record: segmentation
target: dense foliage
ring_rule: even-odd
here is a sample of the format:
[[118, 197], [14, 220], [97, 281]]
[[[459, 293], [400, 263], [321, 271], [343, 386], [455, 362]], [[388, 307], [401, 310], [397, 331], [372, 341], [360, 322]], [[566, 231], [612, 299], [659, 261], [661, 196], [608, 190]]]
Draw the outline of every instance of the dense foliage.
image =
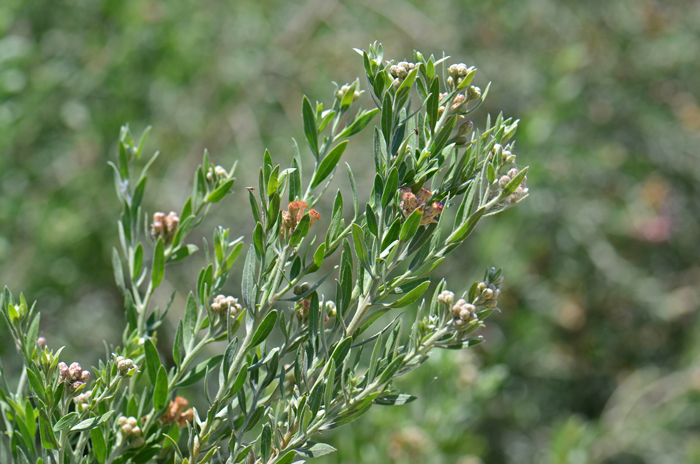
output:
[[[344, 428], [327, 439], [341, 450], [320, 460], [378, 462], [423, 462], [426, 454], [435, 462], [494, 462], [692, 462], [696, 459], [694, 373], [698, 271], [698, 172], [695, 147], [699, 125], [698, 51], [693, 31], [698, 29], [697, 3], [638, 1], [579, 3], [540, 0], [492, 2], [349, 2], [197, 4], [190, 2], [28, 2], [10, 0], [0, 4], [0, 237], [0, 280], [42, 302], [42, 323], [52, 326], [50, 346], [66, 345], [65, 356], [96, 364], [103, 339], [118, 340], [123, 322], [119, 295], [112, 282], [111, 248], [118, 240], [112, 217], [118, 208], [104, 163], [115, 153], [114, 132], [126, 120], [138, 131], [153, 123], [150, 143], [164, 152], [151, 169], [154, 200], [147, 208], [174, 209], [187, 198], [183, 189], [205, 146], [220, 159], [241, 157], [238, 188], [257, 184], [258, 155], [268, 146], [273, 153], [283, 153], [301, 120], [298, 107], [302, 87], [313, 100], [327, 96], [329, 79], [354, 79], [356, 59], [350, 47], [377, 37], [393, 48], [390, 55], [410, 57], [412, 48], [450, 51], [459, 62], [478, 63], [484, 79], [476, 84], [495, 83], [481, 114], [504, 112], [522, 119], [517, 149], [533, 164], [529, 179], [535, 193], [523, 206], [480, 228], [459, 259], [447, 259], [438, 274], [463, 274], [465, 282], [478, 277], [470, 272], [496, 262], [508, 270], [508, 282], [501, 296], [508, 310], [488, 324], [485, 343], [468, 358], [445, 353], [402, 381], [401, 388], [421, 398], [405, 407], [374, 410], [361, 419], [359, 428]], [[236, 237], [251, 229], [245, 204], [220, 209]], [[369, 191], [369, 163], [355, 163], [359, 191]], [[162, 285], [194, 283], [173, 270]], [[368, 153], [349, 150], [344, 156], [351, 163]], [[17, 364], [7, 364], [6, 371], [19, 372]], [[159, 184], [162, 176], [179, 182]]]

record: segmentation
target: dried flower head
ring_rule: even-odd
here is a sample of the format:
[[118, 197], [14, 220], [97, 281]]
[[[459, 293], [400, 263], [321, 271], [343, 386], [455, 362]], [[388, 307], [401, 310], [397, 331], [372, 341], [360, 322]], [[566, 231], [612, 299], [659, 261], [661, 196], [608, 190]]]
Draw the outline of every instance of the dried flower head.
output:
[[166, 424], [170, 424], [177, 422], [180, 427], [186, 426], [186, 423], [192, 421], [194, 417], [194, 413], [193, 409], [185, 410], [189, 404], [187, 400], [181, 396], [177, 396], [174, 400], [170, 401], [168, 409], [161, 418], [162, 422]]
[[399, 206], [404, 216], [407, 217], [417, 210], [422, 211], [423, 214], [421, 218], [420, 225], [426, 225], [432, 223], [436, 223], [436, 217], [442, 213], [444, 205], [440, 202], [433, 202], [427, 206], [427, 202], [432, 198], [432, 193], [428, 190], [423, 188], [415, 195], [410, 188], [405, 187], [401, 189], [401, 201]]
[[[287, 211], [282, 211], [283, 228], [280, 231], [280, 237], [282, 240], [290, 236], [304, 216], [308, 204], [301, 200], [295, 200], [289, 204]], [[308, 213], [309, 214], [310, 226], [319, 220], [321, 216], [313, 207]]]

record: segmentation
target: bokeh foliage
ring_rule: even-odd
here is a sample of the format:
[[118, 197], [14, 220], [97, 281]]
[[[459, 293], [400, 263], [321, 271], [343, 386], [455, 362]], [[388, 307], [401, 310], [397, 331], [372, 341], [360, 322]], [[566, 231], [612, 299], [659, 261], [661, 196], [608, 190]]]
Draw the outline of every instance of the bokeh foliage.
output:
[[[531, 196], [524, 204], [480, 228], [475, 241], [441, 269], [455, 287], [473, 280], [468, 271], [499, 263], [508, 279], [502, 296], [504, 312], [491, 318], [484, 342], [471, 357], [446, 352], [403, 381], [401, 387], [422, 399], [405, 407], [372, 411], [353, 427], [328, 436], [340, 451], [320, 462], [467, 462], [621, 463], [700, 462], [698, 428], [698, 320], [700, 173], [696, 146], [700, 129], [700, 48], [696, 36], [700, 21], [698, 1], [571, 2], [546, 0], [479, 2], [385, 0], [281, 2], [6, 0], [0, 4], [0, 281], [39, 300], [50, 345], [67, 345], [67, 357], [99, 357], [103, 339], [116, 340], [123, 315], [113, 282], [109, 251], [117, 239], [114, 226], [118, 209], [106, 160], [115, 153], [118, 127], [128, 121], [137, 134], [149, 123], [154, 126], [149, 145], [163, 150], [154, 170], [159, 201], [149, 209], [167, 211], [181, 203], [189, 189], [189, 175], [205, 146], [224, 166], [240, 158], [237, 187], [254, 183], [261, 151], [266, 147], [282, 160], [291, 158], [290, 137], [301, 133], [300, 90], [319, 100], [332, 94], [331, 80], [353, 81], [362, 63], [352, 49], [380, 39], [390, 56], [411, 57], [413, 48], [438, 55], [442, 50], [457, 50], [453, 61], [476, 65], [494, 86], [483, 108], [521, 119], [517, 149], [528, 159]], [[239, 235], [253, 230], [244, 195], [216, 211]], [[371, 154], [354, 152], [356, 164]], [[13, 347], [0, 345], [3, 355]]]

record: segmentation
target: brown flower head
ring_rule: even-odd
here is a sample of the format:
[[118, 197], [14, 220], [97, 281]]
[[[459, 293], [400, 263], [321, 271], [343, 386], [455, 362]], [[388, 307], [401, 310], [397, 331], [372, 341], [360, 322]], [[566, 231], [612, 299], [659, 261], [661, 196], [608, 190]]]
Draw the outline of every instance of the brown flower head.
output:
[[186, 411], [185, 410], [189, 403], [186, 399], [178, 395], [174, 400], [170, 401], [168, 409], [161, 419], [165, 424], [171, 424], [176, 421], [180, 427], [186, 426], [186, 423], [193, 420], [194, 412], [192, 408]]
[[436, 223], [436, 217], [442, 213], [443, 205], [441, 202], [435, 202], [429, 203], [433, 193], [423, 187], [417, 194], [413, 193], [410, 188], [405, 187], [401, 189], [401, 201], [399, 206], [404, 216], [407, 217], [417, 210], [421, 211], [423, 215], [421, 219], [420, 225], [426, 225], [432, 223]]
[[313, 208], [309, 210], [310, 222], [310, 226], [311, 226], [317, 221], [321, 218], [320, 213], [319, 213], [314, 209]]
[[[290, 203], [287, 210], [282, 212], [283, 227], [280, 232], [280, 237], [283, 241], [287, 237], [289, 237], [304, 216], [308, 204], [301, 200], [297, 200]], [[310, 226], [320, 219], [320, 214], [313, 208], [308, 211], [310, 222]]]

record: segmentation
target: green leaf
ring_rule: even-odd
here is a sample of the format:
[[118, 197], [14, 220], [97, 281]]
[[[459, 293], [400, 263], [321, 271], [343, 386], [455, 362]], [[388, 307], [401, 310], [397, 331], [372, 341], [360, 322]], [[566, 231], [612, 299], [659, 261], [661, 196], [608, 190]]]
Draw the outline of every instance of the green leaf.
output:
[[378, 228], [377, 219], [375, 214], [370, 204], [367, 202], [365, 215], [367, 222], [367, 227], [372, 234], [376, 237], [378, 236]]
[[338, 190], [334, 202], [332, 216], [328, 230], [326, 236], [326, 242], [329, 247], [333, 241], [335, 241], [342, 229], [343, 215], [343, 199], [340, 190]]
[[44, 387], [38, 376], [34, 372], [34, 371], [27, 366], [26, 371], [27, 375], [31, 388], [36, 395], [43, 401], [45, 401], [45, 392]]
[[332, 406], [332, 402], [334, 397], [335, 385], [335, 362], [332, 357], [327, 365], [325, 390], [324, 401], [326, 411], [330, 411]]
[[295, 201], [295, 199], [303, 194], [302, 190], [301, 171], [299, 162], [295, 156], [292, 161], [292, 166], [295, 170], [289, 174], [289, 202]]
[[163, 242], [162, 237], [159, 237], [154, 251], [152, 274], [152, 283], [153, 289], [157, 288], [160, 284], [163, 278], [165, 269], [164, 250], [164, 246]]
[[[31, 429], [29, 427], [21, 417], [22, 416], [17, 415], [15, 417], [18, 428], [23, 440], [29, 449], [30, 453], [36, 453], [35, 444], [34, 445], [36, 424], [35, 423]], [[0, 451], [3, 444], [0, 441]], [[32, 414], [32, 421], [34, 418]]]
[[296, 456], [296, 451], [292, 450], [288, 452], [277, 461], [277, 464], [291, 464]]
[[384, 208], [390, 204], [395, 195], [398, 190], [398, 171], [396, 167], [393, 167], [389, 173], [384, 189], [381, 203]]
[[345, 163], [348, 175], [352, 193], [353, 197], [354, 213], [354, 218], [356, 219], [359, 213], [359, 205], [358, 198], [357, 189], [354, 176], [349, 164]]
[[411, 213], [411, 214], [404, 222], [401, 228], [399, 239], [403, 242], [407, 242], [409, 240], [415, 235], [418, 230], [422, 216], [422, 210], [417, 209]]
[[302, 102], [302, 112], [304, 131], [308, 142], [314, 157], [318, 160], [319, 156], [318, 143], [318, 131], [316, 123], [315, 113], [310, 102], [305, 95]]
[[317, 249], [314, 253], [313, 258], [314, 263], [313, 267], [316, 269], [320, 268], [323, 263], [325, 254], [326, 247], [326, 243], [321, 243]]
[[131, 202], [132, 208], [137, 208], [141, 205], [143, 198], [147, 181], [147, 176], [143, 176], [136, 187]]
[[320, 163], [310, 183], [310, 188], [313, 189], [322, 183], [333, 171], [337, 165], [344, 151], [348, 144], [347, 140], [340, 143], [332, 149], [324, 159]]
[[401, 354], [401, 355], [397, 356], [382, 373], [379, 380], [379, 384], [383, 385], [389, 382], [394, 376], [398, 371], [403, 363], [405, 355]]
[[194, 294], [190, 292], [187, 299], [185, 313], [184, 317], [183, 334], [184, 348], [188, 351], [190, 350], [193, 341], [195, 337], [197, 328], [195, 327], [197, 320], [197, 303]]
[[425, 281], [410, 291], [405, 295], [395, 302], [390, 304], [391, 307], [397, 308], [407, 306], [415, 301], [426, 291], [430, 284], [430, 281]]
[[255, 196], [251, 190], [248, 190], [250, 204], [253, 217], [256, 222], [260, 222], [261, 220], [261, 211], [256, 199]]
[[383, 104], [382, 102], [381, 130], [385, 139], [387, 140], [391, 138], [392, 134], [393, 126], [393, 103], [391, 95], [388, 91], [384, 95]]
[[139, 242], [134, 252], [134, 261], [133, 265], [132, 274], [134, 278], [138, 278], [139, 274], [140, 274], [143, 263], [143, 246]]
[[[30, 434], [29, 439], [34, 440], [36, 433], [36, 418], [34, 410], [30, 401], [28, 399], [25, 404], [25, 421], [29, 430]], [[0, 396], [2, 396], [1, 392]]]
[[246, 427], [245, 426], [244, 432], [250, 431], [257, 426], [260, 421], [264, 416], [265, 410], [265, 405], [261, 404], [254, 410], [250, 416], [249, 421]]
[[455, 243], [463, 241], [474, 229], [486, 210], [484, 206], [474, 212], [465, 222], [456, 229], [450, 235], [446, 240], [445, 243]]
[[334, 447], [330, 445], [322, 443], [315, 443], [310, 447], [295, 449], [297, 453], [308, 458], [315, 458], [326, 455], [330, 454], [336, 451]]
[[253, 240], [256, 252], [258, 255], [258, 259], [262, 261], [262, 260], [265, 255], [265, 236], [262, 225], [259, 221], [255, 227], [253, 234]]
[[107, 422], [115, 412], [114, 410], [111, 410], [101, 416], [96, 416], [82, 421], [70, 429], [73, 432], [79, 432], [86, 431], [99, 426]]
[[173, 358], [177, 366], [180, 366], [185, 356], [184, 340], [183, 333], [183, 321], [179, 320], [177, 329], [174, 341], [173, 352]]
[[299, 223], [294, 230], [293, 234], [290, 238], [289, 242], [291, 246], [295, 246], [299, 244], [302, 240], [308, 233], [310, 226], [310, 217], [308, 213], [303, 216]]
[[365, 244], [364, 237], [364, 233], [363, 228], [356, 224], [352, 224], [352, 230], [353, 240], [355, 248], [355, 252], [359, 259], [363, 264], [367, 265], [368, 259], [367, 250]]
[[375, 126], [373, 136], [373, 151], [375, 167], [375, 171], [379, 174], [384, 172], [384, 165], [386, 158], [386, 144], [379, 128]]
[[397, 406], [407, 404], [417, 399], [417, 397], [407, 394], [389, 394], [391, 395], [386, 395], [375, 398], [374, 403], [379, 405], [390, 406]]
[[270, 455], [272, 440], [272, 433], [271, 428], [269, 424], [265, 424], [262, 431], [261, 436], [261, 448], [262, 462], [265, 463], [267, 462]]
[[34, 317], [27, 332], [25, 340], [29, 341], [25, 345], [28, 352], [26, 354], [28, 358], [31, 357], [32, 352], [34, 348], [37, 339], [40, 321], [40, 313], [37, 313]]
[[171, 252], [170, 256], [167, 263], [172, 263], [180, 261], [184, 259], [198, 251], [198, 246], [191, 244], [184, 246], [180, 246]]
[[207, 371], [213, 371], [216, 366], [222, 361], [224, 355], [217, 355], [210, 359], [200, 363], [187, 373], [182, 378], [176, 385], [176, 387], [184, 387], [189, 386], [197, 382], [205, 375]]
[[224, 198], [226, 194], [230, 192], [232, 187], [234, 183], [234, 179], [230, 179], [220, 186], [214, 191], [209, 194], [206, 199], [206, 203], [215, 203], [219, 201]]
[[247, 378], [248, 368], [248, 363], [245, 363], [241, 368], [237, 375], [235, 380], [229, 391], [228, 397], [235, 395], [243, 386]]
[[272, 171], [269, 177], [267, 187], [268, 196], [272, 197], [271, 196], [276, 193], [279, 185], [279, 165], [276, 165]]
[[68, 429], [78, 420], [79, 416], [78, 412], [72, 412], [62, 417], [53, 427], [53, 430], [57, 432], [62, 431], [60, 430]]
[[255, 271], [256, 263], [255, 250], [253, 245], [251, 245], [247, 254], [243, 270], [242, 281], [242, 294], [244, 303], [247, 308], [252, 311], [255, 311], [255, 307], [257, 296], [257, 290], [255, 280]]
[[237, 352], [238, 344], [238, 338], [234, 337], [229, 344], [226, 349], [224, 354], [223, 365], [224, 380], [228, 380], [228, 379], [231, 374], [229, 371], [231, 369], [235, 356]]
[[409, 72], [409, 73], [401, 84], [399, 88], [396, 92], [397, 96], [406, 92], [410, 91], [411, 86], [412, 87], [419, 69], [418, 66]]
[[45, 449], [59, 449], [59, 444], [54, 434], [52, 429], [51, 424], [43, 409], [39, 418], [39, 423], [40, 433], [42, 445]]
[[153, 398], [154, 409], [159, 410], [164, 407], [168, 398], [168, 377], [165, 368], [161, 365], [158, 371]]
[[362, 131], [379, 111], [380, 109], [376, 108], [368, 111], [364, 111], [358, 115], [352, 123], [341, 132], [337, 137], [338, 139], [352, 136]]
[[336, 365], [340, 365], [345, 359], [350, 351], [352, 343], [352, 337], [346, 337], [338, 343], [331, 356], [331, 358], [335, 361]]
[[162, 364], [155, 346], [150, 338], [147, 338], [144, 343], [144, 348], [148, 375], [152, 385], [156, 385], [157, 374]]
[[506, 186], [503, 190], [501, 194], [502, 198], [506, 197], [512, 194], [522, 182], [527, 174], [529, 167], [526, 167], [520, 171]]
[[129, 174], [129, 164], [125, 146], [123, 142], [119, 142], [119, 155], [118, 160], [119, 164], [119, 168], [122, 180], [129, 180], [130, 175]]
[[439, 347], [453, 350], [457, 350], [466, 348], [477, 345], [483, 342], [485, 340], [480, 337], [471, 339], [452, 342], [445, 345], [438, 345]]
[[90, 431], [92, 442], [92, 446], [95, 456], [100, 464], [104, 464], [106, 460], [107, 454], [107, 448], [104, 436], [102, 432], [101, 428], [97, 427]]
[[252, 339], [248, 348], [256, 346], [264, 341], [269, 335], [274, 328], [275, 324], [277, 320], [278, 314], [277, 310], [271, 310], [267, 315], [261, 323], [254, 335]]
[[237, 259], [240, 254], [241, 250], [242, 252], [243, 243], [239, 242], [234, 248], [228, 256], [225, 261], [226, 270], [227, 269], [231, 269], [231, 268]]
[[126, 293], [125, 281], [123, 272], [122, 261], [116, 248], [114, 246], [112, 256], [112, 262], [115, 280], [118, 288], [122, 295]]

